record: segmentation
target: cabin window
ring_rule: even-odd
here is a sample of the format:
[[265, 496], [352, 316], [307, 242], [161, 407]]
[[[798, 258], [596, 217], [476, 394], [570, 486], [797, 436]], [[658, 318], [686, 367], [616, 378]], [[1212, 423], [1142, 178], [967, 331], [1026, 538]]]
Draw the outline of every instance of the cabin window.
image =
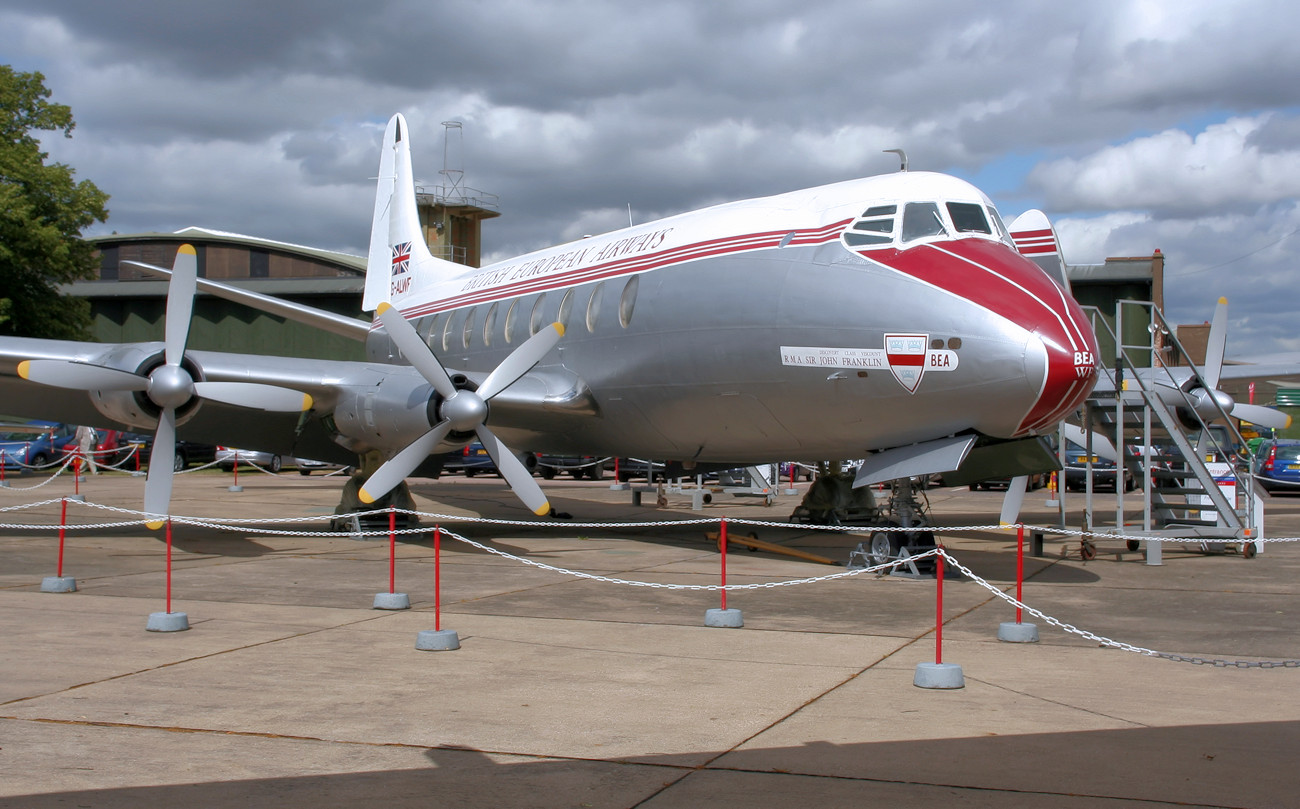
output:
[[987, 219], [982, 205], [971, 203], [948, 202], [947, 207], [954, 226], [958, 233], [979, 233], [992, 234], [992, 230]]
[[487, 311], [485, 318], [483, 329], [483, 342], [485, 347], [490, 347], [495, 326], [496, 318], [498, 307], [498, 302], [493, 302]]
[[574, 289], [570, 288], [565, 293], [561, 300], [558, 310], [557, 320], [567, 331], [573, 303]]
[[426, 334], [424, 334], [424, 340], [430, 349], [434, 351], [439, 331], [441, 313], [429, 318]]
[[547, 296], [542, 292], [538, 297], [532, 309], [529, 324], [529, 335], [534, 335], [543, 327], [545, 318], [544, 305]]
[[627, 328], [630, 324], [636, 300], [639, 284], [639, 276], [634, 276], [627, 281], [620, 299], [619, 312], [619, 320], [620, 324], [623, 328]]
[[592, 290], [586, 309], [586, 326], [590, 334], [594, 333], [598, 319], [600, 306], [603, 293], [604, 282], [603, 281], [596, 284]]
[[897, 210], [897, 205], [887, 205], [868, 208], [843, 235], [846, 245], [853, 247], [888, 244], [893, 241], [894, 218]]
[[515, 299], [511, 304], [506, 314], [504, 329], [504, 339], [507, 344], [512, 343], [514, 329], [516, 322], [519, 299]]
[[932, 236], [942, 235], [947, 232], [938, 205], [933, 202], [913, 202], [906, 205], [904, 211], [902, 229], [902, 237], [905, 242]]
[[441, 345], [444, 352], [449, 351], [451, 343], [451, 336], [453, 332], [454, 320], [455, 320], [454, 313], [448, 313], [442, 332]]
[[466, 349], [470, 347], [475, 314], [475, 309], [471, 308], [466, 312], [462, 332], [462, 347]]

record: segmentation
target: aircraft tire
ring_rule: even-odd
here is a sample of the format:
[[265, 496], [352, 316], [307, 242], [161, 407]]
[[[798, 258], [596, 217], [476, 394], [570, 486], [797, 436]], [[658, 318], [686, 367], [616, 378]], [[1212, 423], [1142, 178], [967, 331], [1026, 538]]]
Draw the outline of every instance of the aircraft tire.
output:
[[901, 548], [900, 533], [891, 531], [876, 531], [871, 534], [868, 557], [872, 566], [884, 564], [898, 557]]

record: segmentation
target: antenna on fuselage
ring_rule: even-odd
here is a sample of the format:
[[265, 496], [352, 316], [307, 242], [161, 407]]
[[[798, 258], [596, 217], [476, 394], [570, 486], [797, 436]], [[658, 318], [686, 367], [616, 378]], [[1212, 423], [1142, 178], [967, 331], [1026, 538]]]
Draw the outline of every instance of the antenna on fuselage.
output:
[[904, 150], [902, 149], [887, 149], [882, 151], [885, 153], [893, 153], [899, 155], [901, 162], [899, 171], [906, 172], [908, 169], [908, 159]]

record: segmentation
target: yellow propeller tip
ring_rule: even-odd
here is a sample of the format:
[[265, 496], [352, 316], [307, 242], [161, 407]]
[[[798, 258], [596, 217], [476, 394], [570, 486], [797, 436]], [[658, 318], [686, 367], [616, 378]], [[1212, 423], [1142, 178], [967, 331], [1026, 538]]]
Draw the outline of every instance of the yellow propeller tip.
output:
[[17, 372], [20, 377], [27, 380], [29, 377], [30, 361], [21, 361], [17, 367]]
[[196, 255], [196, 249], [192, 245], [188, 244], [183, 244], [178, 248], [178, 253], [190, 255]]
[[146, 521], [145, 526], [151, 530], [157, 530], [161, 528], [166, 524], [166, 520], [154, 520], [152, 521]]
[[393, 307], [390, 303], [386, 302], [382, 302], [378, 304], [376, 310], [376, 314], [381, 315]]
[[310, 394], [303, 394], [303, 403], [301, 409], [302, 411], [306, 411], [311, 409], [314, 403], [313, 399]]
[[364, 488], [358, 489], [358, 499], [363, 503], [368, 504], [372, 504], [375, 502], [376, 498], [368, 493]]
[[1292, 418], [1288, 413], [1287, 417], [1287, 421], [1283, 428], [1283, 429], [1287, 429], [1291, 427], [1292, 423]]
[[1221, 296], [1218, 300], [1219, 305], [1220, 304], [1227, 304], [1228, 302], [1226, 296]]
[[551, 507], [548, 501], [540, 507], [534, 511], [535, 515], [540, 516], [547, 516], [551, 511]]
[[559, 336], [563, 337], [565, 333], [565, 326], [561, 323], [557, 322], [553, 324]]

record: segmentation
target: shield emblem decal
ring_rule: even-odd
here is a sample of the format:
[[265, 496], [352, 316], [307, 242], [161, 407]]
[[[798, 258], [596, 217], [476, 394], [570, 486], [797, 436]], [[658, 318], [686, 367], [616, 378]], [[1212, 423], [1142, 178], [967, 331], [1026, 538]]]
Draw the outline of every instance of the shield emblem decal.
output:
[[928, 334], [885, 334], [884, 339], [885, 352], [890, 369], [897, 381], [910, 393], [914, 393], [919, 385], [925, 369], [925, 364], [928, 352]]

